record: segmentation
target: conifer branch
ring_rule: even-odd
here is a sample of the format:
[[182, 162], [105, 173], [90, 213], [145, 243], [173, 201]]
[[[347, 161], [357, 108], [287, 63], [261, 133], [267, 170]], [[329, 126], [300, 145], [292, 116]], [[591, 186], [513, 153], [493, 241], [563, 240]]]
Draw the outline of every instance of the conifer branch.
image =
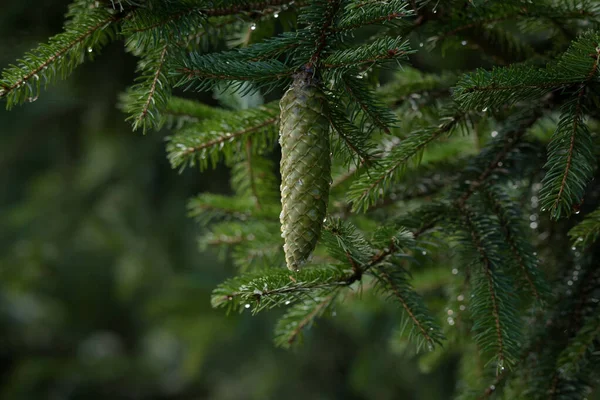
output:
[[371, 152], [373, 146], [368, 141], [369, 137], [368, 132], [358, 129], [355, 124], [348, 120], [345, 114], [339, 111], [334, 107], [330, 107], [327, 117], [333, 130], [337, 135], [332, 144], [332, 152], [334, 156], [341, 156], [345, 164], [350, 164], [353, 160], [355, 165], [369, 165], [373, 156]]
[[[563, 195], [570, 172], [572, 163], [576, 137], [576, 133], [581, 122], [582, 112], [581, 106], [581, 102], [584, 91], [582, 87], [579, 91], [576, 104], [574, 116], [572, 124], [572, 131], [570, 139], [569, 146], [567, 153], [567, 158], [563, 176], [561, 181], [559, 190], [553, 205], [551, 209], [556, 209], [560, 203]], [[597, 63], [596, 61], [595, 65], [594, 70], [596, 69]]]
[[33, 69], [10, 86], [5, 86], [6, 92], [1, 94], [4, 96], [9, 92], [22, 85], [27, 81], [43, 70], [54, 61], [62, 56], [74, 47], [85, 40], [95, 32], [110, 23], [118, 20], [118, 16], [112, 16], [92, 27], [68, 43], [63, 47], [48, 58], [34, 69]]
[[408, 54], [413, 53], [413, 51], [409, 51], [408, 42], [399, 37], [395, 38], [386, 37], [373, 41], [372, 43], [331, 53], [328, 57], [323, 60], [323, 68], [334, 69], [336, 73], [341, 73], [349, 67], [356, 67], [365, 64], [370, 65], [384, 61], [393, 59], [398, 60], [405, 59]]
[[233, 4], [228, 7], [221, 7], [212, 9], [195, 6], [188, 7], [178, 12], [168, 16], [162, 20], [150, 25], [144, 26], [138, 28], [132, 29], [132, 32], [137, 33], [151, 30], [175, 21], [191, 14], [202, 14], [211, 17], [215, 17], [233, 15], [248, 12], [262, 10], [273, 6], [277, 6], [290, 3], [290, 0], [270, 0], [266, 1], [248, 2], [244, 1], [239, 4]]
[[598, 209], [585, 216], [584, 220], [570, 230], [569, 234], [574, 246], [588, 247], [597, 241], [600, 237], [600, 209]]
[[169, 139], [167, 147], [170, 161], [174, 167], [182, 167], [199, 164], [201, 168], [207, 167], [209, 162], [215, 165], [220, 160], [232, 161], [244, 153], [244, 148], [247, 144], [247, 138], [253, 138], [251, 143], [253, 152], [258, 152], [270, 149], [270, 145], [275, 141], [277, 134], [277, 127], [279, 119], [277, 104], [271, 103], [262, 107], [237, 112], [219, 113], [216, 118], [203, 120], [195, 124], [189, 124]]
[[483, 271], [487, 285], [488, 293], [491, 303], [491, 311], [493, 318], [497, 347], [497, 357], [499, 361], [499, 365], [503, 365], [505, 360], [505, 346], [503, 334], [503, 329], [500, 320], [500, 314], [496, 290], [492, 273], [492, 263], [482, 242], [482, 239], [478, 233], [471, 218], [470, 211], [463, 205], [458, 204], [458, 207], [466, 223], [468, 231], [471, 237], [472, 243], [478, 254], [481, 263], [483, 267]]
[[312, 300], [313, 299], [294, 305], [278, 323], [275, 329], [275, 343], [279, 346], [285, 348], [289, 348], [298, 342], [303, 330], [308, 327], [331, 306], [339, 293], [339, 289], [334, 289], [328, 295]]
[[409, 305], [397, 286], [394, 281], [387, 272], [382, 270], [378, 270], [377, 274], [381, 276], [387, 285], [389, 285], [393, 292], [394, 296], [401, 304], [404, 309], [408, 315], [413, 324], [417, 327], [428, 344], [432, 345], [436, 342], [429, 334], [428, 330], [415, 315], [412, 309]]
[[389, 186], [400, 174], [405, 169], [408, 162], [422, 152], [428, 144], [441, 137], [446, 134], [450, 134], [466, 116], [463, 112], [458, 112], [457, 114], [443, 119], [444, 122], [437, 127], [414, 132], [396, 146], [385, 159], [380, 159], [378, 164], [369, 170], [367, 174], [362, 174], [353, 184], [348, 193], [348, 199], [353, 205], [353, 210], [366, 210], [380, 198]]
[[526, 281], [530, 291], [538, 301], [541, 300], [541, 296], [532, 276], [532, 274], [537, 266], [535, 259], [531, 259], [533, 251], [528, 245], [526, 249], [522, 248], [527, 243], [525, 237], [516, 237], [519, 233], [516, 228], [520, 227], [519, 220], [516, 215], [511, 218], [510, 211], [505, 209], [498, 198], [500, 193], [493, 193], [489, 190], [483, 191], [486, 198], [490, 203], [494, 212], [497, 217], [502, 228], [505, 239], [515, 260], [522, 274]]
[[413, 11], [407, 10], [407, 2], [400, 0], [391, 0], [384, 2], [376, 2], [350, 3], [338, 22], [331, 28], [331, 32], [337, 34], [346, 34], [352, 31], [367, 25], [391, 24], [401, 22], [402, 18], [414, 15]]
[[548, 161], [546, 165], [548, 171], [542, 182], [544, 186], [540, 192], [542, 211], [549, 211], [552, 217], [557, 219], [564, 215], [569, 215], [574, 211], [573, 206], [581, 202], [587, 181], [591, 178], [595, 164], [595, 157], [592, 150], [592, 140], [587, 126], [584, 121], [583, 96], [586, 87], [582, 85], [576, 98], [567, 103], [564, 107], [562, 116], [551, 142], [548, 147]]
[[148, 96], [140, 114], [136, 119], [133, 127], [139, 126], [148, 113], [150, 105], [154, 96], [161, 72], [164, 66], [168, 47], [167, 45], [164, 45], [160, 55], [159, 63], [157, 68], [148, 93]]
[[323, 17], [322, 25], [318, 29], [317, 37], [315, 45], [315, 49], [305, 67], [307, 69], [311, 69], [315, 66], [320, 63], [321, 56], [327, 45], [328, 41], [328, 35], [332, 27], [335, 16], [340, 6], [340, 0], [327, 0], [327, 4], [325, 8], [325, 14]]
[[[47, 44], [43, 44], [25, 55], [19, 66], [12, 66], [4, 70], [0, 82], [0, 99], [8, 98], [7, 107], [10, 108], [13, 104], [20, 103], [26, 100], [33, 101], [38, 97], [41, 83], [40, 79], [45, 79], [46, 84], [52, 81], [59, 72], [64, 79], [76, 67], [84, 61], [84, 54], [97, 50], [114, 36], [114, 31], [106, 29], [123, 18], [123, 14], [114, 14], [101, 10], [94, 10], [86, 14], [79, 24], [71, 26], [64, 32], [52, 37]], [[29, 82], [35, 80], [33, 84]]]
[[275, 124], [279, 119], [276, 117], [272, 117], [258, 124], [217, 138], [193, 147], [189, 147], [184, 150], [180, 153], [181, 156], [186, 157], [194, 153], [200, 152], [206, 149], [217, 146], [221, 144], [240, 137], [254, 133], [260, 130], [265, 127]]
[[[343, 78], [345, 94], [349, 96], [351, 100], [351, 104], [355, 103], [359, 108], [368, 118], [372, 123], [384, 132], [388, 134], [391, 133], [390, 128], [396, 124], [397, 120], [396, 116], [391, 112], [387, 106], [379, 103], [372, 92], [367, 89], [355, 78], [348, 76], [344, 76]], [[362, 128], [365, 129], [363, 120], [361, 124]]]
[[489, 164], [487, 168], [481, 172], [479, 176], [473, 181], [469, 185], [467, 189], [464, 193], [457, 201], [457, 205], [460, 207], [464, 206], [466, 202], [486, 181], [495, 170], [499, 168], [500, 162], [504, 160], [513, 149], [515, 149], [526, 132], [526, 129], [532, 125], [540, 116], [535, 114], [532, 118], [525, 122], [521, 128], [516, 131], [513, 135], [509, 135], [506, 139], [505, 144], [500, 152], [498, 152], [494, 158]]

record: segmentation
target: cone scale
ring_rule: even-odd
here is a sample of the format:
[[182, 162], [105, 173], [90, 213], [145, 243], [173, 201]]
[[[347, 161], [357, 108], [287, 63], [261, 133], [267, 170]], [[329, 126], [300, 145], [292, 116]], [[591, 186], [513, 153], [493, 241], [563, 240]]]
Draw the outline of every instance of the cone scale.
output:
[[280, 168], [282, 177], [281, 190], [282, 211], [280, 215], [281, 228], [287, 267], [296, 272], [308, 259], [315, 247], [320, 235], [327, 208], [331, 175], [330, 143], [329, 136], [329, 122], [325, 113], [326, 102], [323, 92], [317, 85], [313, 76], [308, 72], [300, 72], [294, 76], [294, 81], [280, 101], [281, 116], [280, 121], [280, 142], [282, 153]]

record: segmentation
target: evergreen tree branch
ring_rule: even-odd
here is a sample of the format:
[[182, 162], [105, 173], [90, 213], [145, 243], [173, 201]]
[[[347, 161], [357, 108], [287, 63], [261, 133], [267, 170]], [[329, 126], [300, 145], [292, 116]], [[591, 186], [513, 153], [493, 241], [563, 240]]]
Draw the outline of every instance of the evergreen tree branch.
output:
[[385, 291], [392, 291], [391, 297], [398, 301], [408, 316], [413, 325], [417, 328], [420, 334], [424, 339], [431, 352], [436, 344], [440, 344], [443, 337], [441, 330], [433, 320], [427, 317], [427, 312], [421, 302], [419, 297], [411, 289], [406, 279], [400, 270], [382, 267], [378, 267], [372, 274], [379, 280]]
[[131, 30], [133, 33], [137, 33], [152, 30], [165, 25], [171, 23], [190, 15], [199, 14], [211, 17], [227, 16], [249, 12], [259, 12], [270, 7], [276, 6], [280, 6], [291, 2], [289, 0], [248, 1], [244, 0], [242, 1], [229, 1], [219, 2], [223, 5], [213, 8], [207, 8], [194, 5], [186, 7], [179, 11], [163, 17], [162, 19], [154, 23], [140, 26]]
[[494, 319], [495, 333], [497, 338], [498, 356], [500, 363], [504, 364], [505, 354], [503, 332], [500, 321], [500, 315], [496, 292], [494, 283], [494, 279], [491, 270], [491, 263], [483, 247], [481, 239], [475, 230], [469, 215], [464, 207], [459, 208], [465, 216], [471, 234], [472, 240], [480, 256], [481, 261], [483, 265], [483, 269], [487, 283], [489, 293], [491, 302], [491, 311]]
[[273, 175], [274, 167], [273, 162], [268, 158], [259, 156], [255, 153], [252, 138], [249, 138], [245, 144], [245, 157], [234, 165], [231, 171], [231, 186], [235, 190], [236, 196], [249, 197], [254, 201], [256, 206], [255, 213], [261, 213], [271, 208], [275, 208], [279, 209], [280, 203], [279, 183], [276, 176]]
[[163, 125], [164, 124], [170, 127], [182, 128], [185, 124], [195, 123], [205, 119], [214, 119], [220, 117], [224, 117], [228, 114], [225, 110], [209, 106], [199, 102], [178, 97], [170, 97], [161, 114], [162, 120], [159, 125]]
[[568, 377], [573, 375], [581, 369], [583, 362], [584, 364], [590, 353], [594, 352], [600, 344], [600, 314], [596, 314], [588, 318], [583, 325], [581, 329], [577, 332], [576, 336], [571, 339], [567, 347], [563, 349], [557, 360], [557, 369], [562, 374]]
[[[368, 142], [369, 137], [368, 132], [360, 129], [347, 119], [346, 115], [334, 107], [329, 107], [329, 111], [327, 117], [333, 130], [338, 136], [335, 136], [331, 146], [333, 155], [336, 157], [341, 156], [345, 164], [351, 164], [353, 160], [355, 165], [369, 165], [374, 157], [372, 154], [373, 146]], [[332, 103], [336, 99], [330, 99]]]
[[323, 60], [323, 68], [334, 69], [336, 74], [342, 73], [348, 69], [360, 66], [364, 64], [372, 65], [387, 60], [406, 60], [408, 54], [412, 53], [409, 49], [408, 42], [399, 37], [395, 38], [388, 37], [384, 37], [374, 41], [370, 44], [342, 50], [332, 53]]
[[[565, 105], [558, 126], [548, 147], [548, 161], [545, 167], [549, 169], [542, 182], [543, 186], [540, 195], [542, 211], [549, 211], [552, 217], [557, 219], [562, 216], [569, 215], [574, 211], [573, 206], [581, 202], [587, 183], [593, 174], [595, 167], [595, 157], [593, 153], [592, 139], [588, 128], [584, 121], [583, 93], [586, 87], [582, 85], [577, 96]], [[594, 75], [597, 68], [597, 61], [594, 65]], [[599, 51], [596, 59], [600, 59]]]
[[155, 94], [158, 81], [164, 66], [166, 56], [168, 47], [165, 45], [162, 50], [160, 55], [159, 66], [156, 70], [146, 101], [142, 109], [141, 115], [137, 117], [134, 126], [139, 125], [140, 121], [144, 119], [148, 113], [150, 105], [153, 99]]
[[346, 223], [336, 218], [330, 218], [325, 222], [322, 239], [330, 255], [334, 258], [349, 265], [353, 271], [357, 271], [363, 265], [367, 264], [373, 252], [369, 244], [362, 235], [357, 230], [355, 226], [346, 222]]
[[167, 147], [169, 158], [173, 166], [182, 168], [188, 165], [192, 166], [197, 164], [202, 168], [206, 168], [210, 162], [214, 166], [219, 160], [224, 159], [228, 162], [240, 157], [244, 152], [244, 148], [247, 144], [248, 138], [252, 138], [252, 148], [254, 152], [260, 152], [270, 148], [276, 139], [279, 117], [277, 103], [271, 103], [260, 108], [228, 113], [213, 119], [204, 120], [194, 124], [189, 124], [169, 139]]
[[413, 68], [405, 67], [402, 70], [397, 72], [393, 81], [381, 87], [377, 92], [377, 96], [384, 98], [383, 102], [394, 107], [400, 106], [405, 100], [424, 97], [427, 101], [432, 97], [448, 95], [451, 87], [455, 85], [458, 77], [455, 73], [449, 72], [444, 72], [441, 74], [427, 74]]
[[148, 128], [160, 128], [163, 121], [161, 114], [166, 107], [170, 97], [171, 93], [170, 83], [165, 72], [166, 66], [165, 66], [167, 54], [170, 48], [168, 44], [164, 44], [159, 48], [148, 53], [140, 62], [138, 69], [142, 72], [137, 83], [129, 88], [122, 98], [122, 107], [130, 116], [126, 119], [131, 121], [134, 131], [141, 127], [145, 133]]
[[189, 216], [194, 217], [206, 224], [211, 221], [217, 219], [230, 219], [245, 220], [251, 216], [249, 209], [253, 204], [249, 199], [241, 197], [232, 198], [221, 195], [207, 193], [203, 193], [191, 199], [188, 203]]
[[542, 299], [540, 291], [543, 291], [545, 295], [548, 291], [538, 274], [537, 269], [537, 259], [534, 255], [534, 249], [522, 233], [525, 228], [521, 222], [522, 220], [517, 208], [506, 195], [496, 188], [492, 188], [482, 191], [484, 197], [490, 205], [499, 222], [503, 232], [506, 243], [510, 246], [510, 250], [520, 272], [520, 276], [524, 278], [529, 290], [538, 302]]
[[390, 128], [396, 125], [397, 121], [397, 117], [387, 106], [382, 104], [376, 99], [375, 94], [371, 91], [357, 78], [345, 74], [342, 78], [344, 85], [345, 93], [350, 99], [347, 107], [351, 109], [353, 114], [357, 114], [356, 110], [360, 110], [368, 118], [362, 118], [360, 123], [361, 129], [365, 129], [365, 122], [369, 120], [372, 124], [386, 133], [391, 133]]
[[[4, 70], [0, 82], [0, 99], [5, 98], [9, 109], [15, 104], [36, 100], [39, 95], [41, 83], [41, 79], [45, 79], [45, 85], [52, 82], [59, 75], [64, 79], [78, 66], [85, 60], [85, 55], [96, 51], [113, 39], [116, 34], [115, 24], [123, 18], [123, 14], [114, 14], [103, 9], [93, 9], [82, 16], [77, 24], [68, 24], [64, 32], [52, 37], [47, 44], [42, 44], [37, 48], [26, 54], [17, 66], [12, 66]], [[29, 82], [33, 79], [33, 83]]]
[[311, 299], [311, 294], [320, 289], [331, 289], [342, 286], [348, 286], [347, 278], [349, 274], [345, 270], [332, 267], [316, 267], [303, 269], [293, 275], [282, 269], [274, 269], [266, 270], [258, 274], [254, 273], [246, 274], [230, 279], [221, 284], [213, 291], [212, 300], [213, 307], [226, 307], [230, 310], [237, 310], [241, 311], [252, 308], [252, 312], [256, 313], [262, 310], [290, 304], [294, 302]]
[[[172, 75], [179, 79], [176, 86], [186, 86], [186, 90], [190, 89], [201, 91], [211, 89], [221, 81], [234, 81], [241, 82], [248, 81], [256, 84], [252, 90], [257, 90], [262, 86], [269, 88], [275, 87], [282, 78], [290, 78], [294, 71], [282, 63], [276, 60], [266, 61], [243, 61], [232, 59], [230, 54], [225, 53], [220, 55], [211, 54], [203, 55], [191, 54], [189, 58], [183, 60], [183, 64], [175, 66]], [[245, 87], [238, 84], [236, 89], [240, 90]]]
[[524, 122], [521, 128], [504, 138], [504, 146], [489, 163], [486, 169], [482, 171], [476, 179], [470, 182], [466, 190], [457, 200], [456, 204], [460, 207], [464, 206], [466, 202], [472, 195], [478, 191], [480, 187], [484, 184], [494, 171], [498, 169], [501, 161], [503, 161], [517, 146], [529, 127], [539, 118], [539, 114], [537, 114], [532, 116], [529, 120]]
[[575, 246], [588, 247], [600, 239], [600, 208], [585, 216], [584, 220], [574, 227], [569, 232], [569, 236]]
[[474, 296], [471, 307], [474, 324], [473, 329], [476, 333], [475, 340], [485, 350], [494, 350], [498, 374], [506, 367], [512, 366], [516, 360], [519, 345], [517, 324], [516, 305], [507, 292], [511, 286], [502, 275], [502, 255], [498, 249], [501, 245], [499, 239], [485, 216], [476, 216], [465, 206], [459, 206], [458, 209], [461, 215], [468, 238], [482, 268], [475, 283]]
[[505, 105], [540, 97], [548, 91], [570, 85], [575, 81], [561, 78], [552, 79], [546, 71], [534, 67], [524, 66], [510, 66], [505, 68], [495, 68], [490, 71], [481, 70], [463, 75], [458, 83], [453, 95], [456, 101], [467, 109], [478, 109], [497, 108]]
[[446, 134], [450, 134], [456, 129], [466, 116], [463, 112], [459, 112], [451, 116], [442, 119], [443, 123], [436, 128], [426, 129], [414, 132], [405, 139], [390, 152], [389, 156], [380, 159], [377, 165], [369, 169], [368, 173], [363, 173], [352, 185], [348, 193], [348, 199], [351, 203], [354, 211], [361, 209], [365, 211], [381, 197], [383, 196], [383, 192], [399, 177], [406, 167], [408, 162], [422, 152], [428, 144], [441, 137]]
[[300, 341], [303, 330], [309, 327], [313, 324], [315, 320], [323, 315], [331, 306], [335, 301], [340, 289], [333, 289], [329, 294], [302, 302], [292, 306], [291, 308], [278, 322], [275, 329], [275, 342], [278, 347], [289, 348], [296, 344]]
[[[319, 23], [318, 27], [312, 28], [316, 30], [316, 37], [315, 48], [309, 60], [305, 66], [306, 69], [311, 69], [316, 65], [321, 63], [321, 56], [327, 45], [328, 41], [328, 37], [338, 11], [340, 7], [341, 0], [319, 0], [324, 2], [318, 6], [316, 1], [314, 5], [314, 10], [311, 9], [312, 15], [307, 15], [307, 18], [315, 18]], [[322, 10], [324, 14], [318, 15]]]
[[338, 34], [345, 34], [367, 25], [392, 24], [401, 22], [402, 18], [414, 15], [413, 11], [407, 10], [407, 3], [402, 0], [391, 0], [383, 2], [349, 2], [340, 19], [332, 29], [332, 32]]

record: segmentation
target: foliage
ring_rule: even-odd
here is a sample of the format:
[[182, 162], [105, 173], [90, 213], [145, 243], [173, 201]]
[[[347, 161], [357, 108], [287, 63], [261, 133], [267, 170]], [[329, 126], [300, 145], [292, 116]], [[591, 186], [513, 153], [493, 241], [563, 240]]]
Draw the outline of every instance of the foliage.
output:
[[[275, 327], [275, 344], [286, 349], [300, 342], [304, 332], [337, 309], [357, 307], [356, 293], [364, 293], [379, 304], [394, 303], [396, 333], [391, 340], [393, 349], [427, 350], [439, 357], [461, 356], [456, 395], [465, 398], [580, 398], [598, 383], [598, 246], [598, 169], [598, 69], [600, 58], [599, 7], [594, 1], [399, 1], [317, 0], [306, 1], [156, 0], [112, 3], [77, 0], [69, 10], [65, 30], [6, 69], [0, 81], [0, 95], [10, 107], [38, 97], [41, 79], [48, 83], [71, 73], [91, 53], [119, 37], [128, 51], [139, 58], [137, 79], [121, 98], [121, 105], [134, 129], [173, 129], [165, 148], [173, 169], [229, 167], [234, 195], [201, 193], [189, 202], [190, 213], [206, 230], [199, 239], [203, 249], [214, 248], [231, 257], [239, 272], [213, 289], [212, 307], [253, 314], [277, 308], [287, 309]], [[324, 144], [318, 153], [327, 156], [331, 138], [331, 177], [328, 168], [282, 169], [282, 196], [310, 173], [331, 186], [326, 216], [314, 255], [300, 270], [286, 271], [277, 219], [280, 209], [277, 138], [296, 137], [315, 131]], [[319, 111], [298, 123], [293, 109], [279, 103], [284, 90], [304, 76], [314, 80]], [[302, 162], [307, 151], [292, 158], [283, 153], [283, 166]], [[214, 100], [184, 99], [184, 91], [199, 97], [212, 91]], [[299, 206], [300, 217], [311, 217], [310, 201]], [[305, 107], [308, 94], [298, 93], [298, 103]], [[572, 222], [579, 213], [585, 218], [574, 228]], [[322, 217], [314, 221], [320, 232]], [[429, 352], [421, 360], [434, 361]], [[218, 39], [200, 40], [210, 34]]]

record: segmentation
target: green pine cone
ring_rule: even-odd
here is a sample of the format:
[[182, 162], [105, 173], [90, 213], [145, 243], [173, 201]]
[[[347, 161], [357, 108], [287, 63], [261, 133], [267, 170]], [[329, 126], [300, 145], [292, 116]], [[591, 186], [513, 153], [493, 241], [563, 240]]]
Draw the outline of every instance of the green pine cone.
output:
[[320, 235], [327, 208], [331, 175], [330, 143], [329, 136], [329, 122], [325, 114], [326, 101], [323, 92], [315, 83], [312, 76], [305, 71], [295, 75], [293, 83], [281, 100], [280, 139], [282, 154], [280, 167], [282, 176], [281, 193], [282, 211], [280, 215], [281, 227], [287, 266], [291, 270], [296, 271], [308, 258], [314, 249]]

